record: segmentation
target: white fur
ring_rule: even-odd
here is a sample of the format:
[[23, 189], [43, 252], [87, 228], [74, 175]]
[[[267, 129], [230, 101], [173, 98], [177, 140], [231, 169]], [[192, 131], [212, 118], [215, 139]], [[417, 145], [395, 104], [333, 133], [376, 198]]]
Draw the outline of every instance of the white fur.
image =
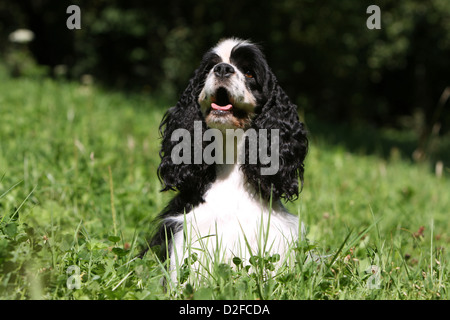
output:
[[[195, 263], [193, 267], [199, 269], [210, 261], [219, 258], [222, 262], [229, 263], [234, 256], [248, 261], [252, 255], [264, 255], [267, 251], [271, 254], [279, 253], [282, 261], [298, 237], [299, 227], [297, 217], [287, 212], [281, 204], [275, 202], [271, 208], [268, 202], [260, 199], [258, 195], [248, 185], [244, 184], [244, 175], [237, 164], [219, 166], [217, 179], [205, 195], [205, 202], [199, 205], [185, 215], [171, 218], [180, 223], [186, 222], [185, 229], [188, 238], [185, 239], [183, 230], [175, 233], [170, 253], [172, 276], [172, 280], [176, 281], [176, 268], [181, 266], [190, 253], [197, 252], [200, 263]], [[247, 245], [252, 249], [250, 253]]]
[[249, 42], [247, 41], [235, 38], [230, 38], [221, 41], [217, 44], [215, 48], [213, 48], [213, 51], [222, 58], [222, 62], [229, 63], [230, 63], [230, 60], [231, 52], [235, 46], [242, 44], [249, 44]]

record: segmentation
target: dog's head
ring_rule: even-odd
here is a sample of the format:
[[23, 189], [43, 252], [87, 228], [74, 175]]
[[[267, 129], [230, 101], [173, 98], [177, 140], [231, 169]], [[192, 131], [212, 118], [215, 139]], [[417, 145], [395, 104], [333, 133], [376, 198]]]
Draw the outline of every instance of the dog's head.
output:
[[263, 54], [257, 46], [247, 41], [235, 39], [226, 39], [213, 48], [204, 56], [202, 64], [207, 66], [205, 70], [206, 75], [203, 87], [199, 95], [198, 100], [207, 125], [214, 128], [223, 129], [249, 128], [252, 120], [255, 114], [255, 108], [259, 105], [263, 105], [267, 98], [264, 94], [263, 90], [268, 70], [267, 63]]
[[[215, 128], [224, 131], [228, 129], [255, 129], [256, 133], [261, 129], [267, 129], [267, 137], [270, 141], [271, 129], [276, 129], [279, 134], [279, 159], [280, 167], [277, 174], [262, 176], [260, 169], [266, 165], [259, 161], [255, 164], [246, 162], [240, 166], [247, 180], [266, 198], [272, 197], [276, 199], [282, 197], [290, 200], [296, 197], [299, 191], [299, 178], [303, 185], [303, 162], [306, 156], [308, 143], [304, 126], [299, 120], [296, 107], [281, 88], [269, 67], [264, 55], [258, 46], [248, 41], [232, 38], [220, 42], [206, 53], [177, 104], [165, 114], [160, 127], [163, 139], [160, 155], [161, 163], [158, 169], [159, 177], [165, 186], [163, 190], [176, 189], [189, 193], [195, 192], [201, 196], [208, 186], [215, 178], [215, 164], [193, 163], [174, 164], [171, 158], [172, 151], [178, 142], [171, 139], [174, 130], [183, 128], [194, 136], [194, 122], [201, 122], [203, 131], [209, 128]], [[246, 148], [246, 159], [250, 158]], [[270, 144], [263, 147], [270, 149]], [[205, 141], [202, 147], [207, 147]]]

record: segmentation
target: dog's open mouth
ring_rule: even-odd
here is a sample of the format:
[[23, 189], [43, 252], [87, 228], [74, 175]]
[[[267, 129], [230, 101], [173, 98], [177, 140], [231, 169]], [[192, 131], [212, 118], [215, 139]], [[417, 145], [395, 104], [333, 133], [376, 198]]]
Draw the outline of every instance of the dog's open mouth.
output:
[[215, 128], [244, 128], [248, 126], [250, 122], [249, 112], [247, 108], [243, 108], [243, 103], [239, 103], [239, 98], [237, 98], [225, 87], [219, 87], [211, 94], [207, 100], [203, 100], [205, 109], [205, 120], [208, 125]]
[[228, 91], [223, 87], [219, 87], [221, 88], [218, 88], [214, 96], [212, 97], [211, 102], [211, 112], [218, 115], [222, 114], [226, 114], [231, 112], [233, 108], [233, 103], [230, 97]]

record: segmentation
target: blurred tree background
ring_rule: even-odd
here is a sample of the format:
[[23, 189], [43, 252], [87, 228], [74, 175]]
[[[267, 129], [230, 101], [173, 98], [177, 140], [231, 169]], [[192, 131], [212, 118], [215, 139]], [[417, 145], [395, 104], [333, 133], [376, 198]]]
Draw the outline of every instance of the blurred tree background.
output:
[[[0, 2], [0, 62], [14, 75], [42, 76], [46, 75], [77, 80], [88, 74], [98, 83], [114, 89], [138, 91], [166, 96], [172, 102], [176, 101], [199, 62], [203, 53], [223, 37], [233, 36], [249, 39], [262, 45], [272, 68], [284, 88], [304, 113], [325, 121], [357, 123], [419, 130], [420, 141], [431, 135], [442, 135], [449, 131], [450, 121], [449, 105], [450, 87], [450, 0], [373, 1], [341, 0], [326, 1], [300, 0], [258, 0], [242, 1], [180, 0], [123, 1], [115, 0], [22, 0]], [[77, 4], [81, 10], [81, 30], [69, 30], [66, 26], [67, 6]], [[365, 12], [370, 4], [377, 4], [381, 10], [381, 30], [369, 30], [365, 24], [370, 14]], [[25, 28], [34, 32], [34, 39], [26, 45], [12, 43], [7, 37], [18, 28]]]

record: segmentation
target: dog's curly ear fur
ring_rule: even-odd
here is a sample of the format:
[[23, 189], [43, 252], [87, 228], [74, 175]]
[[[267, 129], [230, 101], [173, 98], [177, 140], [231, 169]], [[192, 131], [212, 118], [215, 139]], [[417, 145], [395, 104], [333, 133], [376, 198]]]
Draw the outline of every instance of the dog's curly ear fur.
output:
[[[271, 196], [274, 201], [282, 198], [290, 201], [298, 198], [299, 192], [299, 180], [301, 184], [300, 192], [303, 186], [304, 162], [308, 149], [308, 144], [307, 133], [304, 124], [300, 122], [297, 112], [297, 107], [291, 102], [289, 98], [277, 82], [277, 80], [271, 71], [268, 71], [267, 77], [265, 82], [264, 89], [268, 98], [267, 102], [257, 110], [257, 115], [253, 121], [252, 126], [256, 131], [259, 137], [259, 129], [267, 129], [268, 145], [268, 149], [266, 154], [270, 154], [271, 129], [279, 129], [279, 169], [274, 175], [262, 175], [260, 169], [267, 166], [261, 164], [259, 160], [257, 164], [250, 164], [246, 161], [241, 167], [247, 179], [262, 196], [268, 200]], [[248, 159], [249, 148], [246, 148], [246, 159]]]
[[[174, 164], [171, 155], [173, 149], [180, 141], [171, 141], [172, 133], [177, 129], [184, 129], [188, 131], [191, 137], [194, 137], [194, 123], [199, 120], [202, 124], [202, 135], [206, 128], [206, 124], [202, 115], [198, 101], [198, 95], [204, 83], [205, 71], [207, 66], [201, 65], [195, 72], [188, 85], [177, 104], [166, 112], [163, 118], [159, 128], [162, 139], [160, 154], [161, 162], [158, 168], [158, 176], [163, 185], [162, 191], [173, 190], [181, 191], [185, 194], [193, 195], [195, 194], [202, 195], [209, 183], [215, 179], [215, 169], [213, 165], [202, 164], [194, 164], [194, 155], [193, 142], [191, 145], [191, 161], [187, 164]], [[202, 145], [202, 149], [206, 146]]]

